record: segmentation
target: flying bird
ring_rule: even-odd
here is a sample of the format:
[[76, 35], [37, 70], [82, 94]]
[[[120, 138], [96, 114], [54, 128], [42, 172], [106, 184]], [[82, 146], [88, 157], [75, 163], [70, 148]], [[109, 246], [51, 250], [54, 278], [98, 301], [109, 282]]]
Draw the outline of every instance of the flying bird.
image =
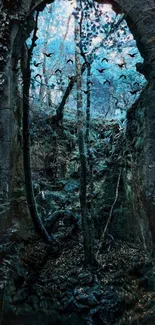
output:
[[111, 82], [108, 80], [105, 80], [104, 82], [104, 86], [107, 82], [110, 86]]
[[136, 89], [138, 90], [129, 91], [131, 95], [134, 95], [142, 89]]
[[132, 58], [133, 58], [138, 54], [136, 53], [132, 53], [134, 54], [128, 53], [128, 55]]
[[72, 59], [68, 59], [66, 63], [67, 63], [71, 62], [73, 65], [73, 60]]
[[61, 73], [61, 70], [60, 69], [56, 69], [55, 72], [56, 74], [57, 72]]
[[92, 90], [81, 90], [86, 94], [87, 94]]
[[108, 62], [108, 59], [106, 58], [104, 58], [100, 61], [103, 62], [105, 61]]
[[34, 66], [37, 67], [43, 63], [35, 63], [34, 61]]
[[52, 54], [53, 56], [54, 52], [50, 52], [52, 53], [42, 53], [47, 57], [51, 57]]
[[36, 74], [34, 78], [40, 77], [41, 78], [42, 78], [41, 74], [37, 74], [37, 76]]
[[123, 74], [118, 78], [121, 79], [122, 78], [127, 79], [127, 77]]
[[69, 80], [72, 81], [74, 80], [75, 76], [68, 76]]
[[126, 67], [126, 63], [118, 63], [117, 65], [122, 69], [124, 67]]
[[102, 73], [107, 69], [104, 68], [100, 69], [95, 69], [99, 71], [99, 73]]
[[135, 82], [134, 85], [138, 85], [139, 87], [139, 83], [137, 82]]
[[87, 85], [93, 85], [93, 84], [90, 80], [89, 82], [88, 80]]

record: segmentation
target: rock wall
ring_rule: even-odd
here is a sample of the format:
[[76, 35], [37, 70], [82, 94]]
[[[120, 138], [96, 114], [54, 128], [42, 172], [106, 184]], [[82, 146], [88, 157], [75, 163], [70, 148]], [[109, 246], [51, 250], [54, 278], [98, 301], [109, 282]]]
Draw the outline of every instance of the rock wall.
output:
[[18, 158], [20, 150], [19, 131], [20, 127], [19, 118], [20, 111], [18, 87], [17, 76], [18, 72], [17, 67], [17, 63], [20, 56], [20, 50], [33, 28], [33, 17], [32, 15], [35, 8], [42, 10], [45, 6], [45, 1], [21, 0], [22, 1], [14, 0], [12, 1], [8, 0], [0, 1], [0, 32], [1, 30], [0, 39], [0, 77], [0, 204], [1, 202], [0, 211], [0, 227], [4, 226], [6, 217], [10, 212], [10, 202], [12, 195], [12, 191], [15, 185], [18, 171], [18, 165], [19, 161]]
[[147, 99], [151, 91], [149, 85], [146, 90], [141, 95], [138, 101], [128, 110], [127, 119], [126, 146], [124, 153], [126, 160], [126, 171], [125, 180], [127, 197], [131, 204], [135, 220], [135, 224], [139, 232], [140, 238], [143, 244], [144, 248], [151, 247], [151, 242], [155, 243], [155, 233], [154, 204], [154, 188], [155, 183], [154, 176], [155, 178], [154, 163], [155, 159], [154, 146], [154, 113], [153, 109], [150, 109], [150, 103]]
[[127, 151], [129, 148], [127, 160], [132, 160], [128, 163], [132, 166], [126, 168], [126, 180], [128, 180], [126, 189], [129, 200], [133, 210], [134, 216], [135, 227], [140, 229], [141, 237], [144, 247], [150, 245], [151, 239], [149, 240], [151, 232], [153, 243], [155, 243], [155, 219], [154, 215], [155, 199], [155, 173], [154, 169], [155, 163], [155, 149], [154, 151], [155, 135], [154, 127], [155, 119], [155, 104], [154, 100], [155, 94], [155, 30], [155, 18], [154, 14], [155, 2], [154, 0], [147, 1], [143, 0], [129, 0], [104, 0], [99, 2], [112, 4], [114, 10], [118, 13], [123, 13], [130, 29], [136, 41], [138, 48], [145, 62], [137, 65], [137, 70], [143, 74], [148, 81], [148, 86], [141, 96], [139, 100], [131, 109], [128, 114], [127, 141]]

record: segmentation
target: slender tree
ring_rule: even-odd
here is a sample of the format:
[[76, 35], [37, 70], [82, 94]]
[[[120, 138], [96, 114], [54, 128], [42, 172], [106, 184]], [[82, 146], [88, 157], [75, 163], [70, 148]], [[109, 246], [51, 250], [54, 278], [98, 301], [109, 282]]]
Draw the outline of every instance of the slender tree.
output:
[[[51, 106], [51, 92], [48, 82], [49, 77], [48, 79], [47, 66], [47, 58], [45, 54], [44, 54], [43, 67], [43, 71], [44, 83], [45, 91], [46, 101], [47, 107]], [[44, 49], [44, 53], [46, 53], [47, 51], [48, 40], [49, 30], [49, 24], [47, 27], [45, 40]]]
[[84, 243], [84, 247], [85, 263], [90, 265], [94, 264], [94, 258], [92, 240], [92, 232], [91, 234], [92, 227], [91, 220], [91, 216], [88, 212], [87, 201], [87, 161], [85, 144], [84, 121], [83, 109], [82, 96], [82, 74], [81, 55], [79, 54], [80, 34], [80, 13], [82, 9], [81, 2], [80, 0], [77, 0], [76, 6], [77, 10], [77, 14], [75, 18], [75, 63], [76, 67], [77, 89], [77, 119], [78, 141], [79, 150], [80, 164], [80, 201], [82, 220], [83, 237]]
[[91, 89], [90, 77], [91, 75], [91, 66], [89, 65], [87, 69], [87, 98], [86, 115], [86, 132], [85, 139], [87, 147], [87, 154], [89, 150], [89, 141], [90, 125], [90, 105]]
[[22, 68], [23, 86], [23, 149], [24, 167], [25, 183], [27, 200], [30, 213], [32, 219], [36, 230], [39, 235], [48, 243], [53, 243], [54, 237], [49, 235], [44, 226], [40, 218], [38, 213], [34, 195], [32, 180], [31, 167], [30, 145], [29, 118], [30, 107], [29, 100], [30, 90], [31, 76], [31, 72], [30, 65], [36, 40], [37, 28], [37, 24], [39, 15], [38, 11], [36, 15], [36, 20], [35, 27], [30, 48], [28, 49], [25, 43], [22, 49], [22, 60], [21, 64]]

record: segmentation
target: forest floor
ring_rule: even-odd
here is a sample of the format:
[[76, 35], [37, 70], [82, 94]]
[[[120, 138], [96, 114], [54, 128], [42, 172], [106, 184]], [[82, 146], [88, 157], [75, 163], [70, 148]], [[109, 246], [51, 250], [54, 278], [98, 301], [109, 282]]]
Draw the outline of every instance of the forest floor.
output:
[[[30, 238], [23, 240], [12, 226], [1, 233], [0, 246], [0, 270], [1, 274], [0, 283], [0, 310], [1, 318], [0, 325], [51, 325], [55, 324], [82, 325], [113, 325], [155, 325], [155, 269], [153, 259], [140, 245], [124, 238], [120, 231], [118, 238], [112, 228], [106, 238], [101, 252], [99, 256], [99, 266], [95, 268], [86, 267], [84, 263], [83, 242], [80, 219], [78, 164], [77, 151], [74, 131], [75, 127], [73, 123], [56, 137], [54, 131], [51, 137], [50, 123], [42, 126], [41, 130], [36, 128], [32, 144], [33, 159], [32, 164], [33, 169], [34, 185], [38, 207], [46, 228], [54, 234], [61, 244], [61, 248], [58, 253], [56, 245], [50, 246], [42, 242], [33, 229], [30, 232]], [[115, 120], [105, 124], [96, 121], [91, 136], [91, 145], [94, 156], [94, 189], [95, 195], [98, 199], [97, 204], [94, 208], [97, 213], [101, 213], [107, 218], [111, 205], [115, 198], [115, 191], [118, 175], [119, 165], [122, 160], [122, 153], [118, 148], [122, 144], [123, 131]], [[105, 190], [105, 170], [109, 172], [110, 165], [116, 163], [114, 182], [114, 191], [109, 183]], [[100, 218], [96, 225], [96, 247], [105, 224]], [[106, 206], [106, 210], [102, 209], [104, 204], [102, 189], [107, 201], [110, 192], [112, 197]], [[50, 225], [54, 211], [59, 211], [58, 216], [55, 220], [54, 225]], [[119, 217], [118, 207], [114, 212]]]
[[99, 257], [100, 264], [98, 268], [92, 269], [84, 266], [84, 260], [82, 244], [82, 237], [80, 233], [73, 237], [71, 236], [61, 242], [62, 248], [60, 253], [54, 256], [51, 254], [50, 247], [45, 244], [34, 234], [33, 239], [26, 243], [14, 241], [4, 251], [4, 244], [2, 245], [3, 249], [1, 256], [2, 263], [0, 268], [1, 272], [1, 279], [0, 283], [1, 295], [1, 303], [2, 321], [1, 325], [27, 325], [66, 324], [70, 325], [83, 324], [118, 324], [122, 325], [131, 324], [149, 324], [153, 325], [155, 320], [155, 297], [154, 276], [155, 270], [153, 262], [143, 250], [137, 245], [117, 240], [103, 250]]

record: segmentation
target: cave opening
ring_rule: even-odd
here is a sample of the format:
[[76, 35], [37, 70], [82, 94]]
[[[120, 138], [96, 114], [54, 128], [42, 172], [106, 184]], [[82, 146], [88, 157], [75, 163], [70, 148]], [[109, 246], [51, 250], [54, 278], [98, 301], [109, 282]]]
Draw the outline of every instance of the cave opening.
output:
[[[155, 222], [154, 218], [155, 196], [155, 153], [154, 66], [154, 28], [153, 15], [148, 15], [151, 1], [143, 3], [138, 0], [123, 0], [124, 9], [107, 4], [121, 1], [79, 1], [56, 0], [45, 6], [49, 1], [13, 1], [13, 6], [8, 0], [3, 2], [6, 6], [1, 13], [11, 15], [11, 54], [5, 57], [4, 86], [2, 81], [0, 92], [3, 92], [0, 128], [0, 177], [5, 167], [6, 177], [0, 179], [0, 209], [2, 229], [0, 243], [1, 276], [0, 289], [1, 300], [0, 309], [0, 321], [2, 325], [23, 324], [27, 325], [56, 324], [120, 324], [154, 324], [154, 262]], [[31, 29], [32, 33], [27, 41], [23, 43]], [[7, 182], [7, 176], [11, 181], [11, 191]], [[9, 210], [9, 223], [6, 215]], [[34, 15], [29, 14], [35, 9]]]
[[[34, 180], [34, 187], [39, 188], [37, 194], [38, 206], [44, 218], [51, 213], [51, 205], [48, 201], [48, 186], [52, 188], [62, 187], [62, 201], [58, 198], [59, 204], [53, 203], [52, 212], [59, 208], [72, 209], [79, 213], [79, 182], [78, 178], [79, 170], [77, 133], [76, 82], [69, 88], [70, 84], [76, 75], [75, 62], [75, 31], [76, 7], [74, 2], [63, 1], [63, 7], [58, 1], [54, 1], [40, 13], [38, 23], [37, 38], [31, 62], [31, 88], [30, 92], [31, 120], [30, 128], [32, 147], [32, 165]], [[136, 64], [144, 62], [137, 48], [136, 43], [128, 27], [123, 14], [116, 13], [109, 4], [97, 4], [93, 6], [83, 7], [83, 15], [81, 23], [81, 43], [78, 44], [81, 63], [82, 67], [87, 61], [90, 65], [89, 76], [87, 66], [82, 75], [82, 104], [85, 133], [86, 129], [87, 106], [89, 100], [90, 110], [90, 120], [89, 147], [92, 157], [92, 175], [95, 186], [103, 182], [108, 160], [111, 161], [113, 155], [121, 159], [122, 154], [120, 150], [122, 146], [121, 141], [116, 146], [117, 138], [125, 132], [127, 123], [126, 116], [128, 109], [134, 105], [146, 85], [146, 78], [136, 70]], [[53, 125], [53, 117], [57, 116], [57, 110], [63, 106], [63, 120], [62, 127]], [[45, 184], [40, 187], [36, 178], [41, 176]], [[31, 36], [27, 42], [28, 48], [31, 43]], [[72, 191], [75, 198], [69, 199]], [[120, 146], [116, 154], [114, 147]], [[93, 203], [95, 209], [96, 204], [95, 199]], [[106, 216], [109, 212], [110, 206], [107, 210]], [[71, 205], [74, 200], [76, 205]], [[66, 89], [69, 89], [66, 97]], [[110, 176], [112, 183], [114, 178]], [[116, 175], [114, 183], [116, 183]]]
[[[91, 116], [94, 118], [102, 117], [111, 119], [116, 118], [118, 119], [125, 118], [127, 111], [139, 97], [141, 92], [145, 88], [146, 82], [145, 77], [136, 70], [136, 64], [141, 64], [143, 60], [136, 45], [136, 42], [126, 23], [124, 14], [118, 14], [113, 11], [111, 5], [105, 4], [96, 4], [94, 8], [87, 9], [83, 8], [83, 15], [81, 35], [81, 44], [79, 44], [79, 52], [82, 48], [85, 53], [85, 58], [81, 56], [81, 64], [83, 64], [85, 59], [91, 64], [90, 76], [87, 78], [87, 68], [84, 72], [82, 77], [83, 87], [83, 108], [86, 112], [87, 92], [87, 82], [90, 81], [90, 96]], [[40, 111], [42, 115], [46, 114], [55, 115], [57, 110], [61, 105], [68, 84], [72, 77], [75, 77], [75, 52], [74, 29], [74, 21], [76, 14], [74, 2], [67, 1], [63, 1], [63, 6], [56, 1], [52, 4], [47, 6], [40, 14], [38, 24], [38, 28], [36, 45], [31, 63], [32, 78], [31, 83], [31, 100], [34, 112], [40, 105]], [[65, 117], [69, 117], [76, 119], [76, 85], [70, 90], [63, 104]]]

